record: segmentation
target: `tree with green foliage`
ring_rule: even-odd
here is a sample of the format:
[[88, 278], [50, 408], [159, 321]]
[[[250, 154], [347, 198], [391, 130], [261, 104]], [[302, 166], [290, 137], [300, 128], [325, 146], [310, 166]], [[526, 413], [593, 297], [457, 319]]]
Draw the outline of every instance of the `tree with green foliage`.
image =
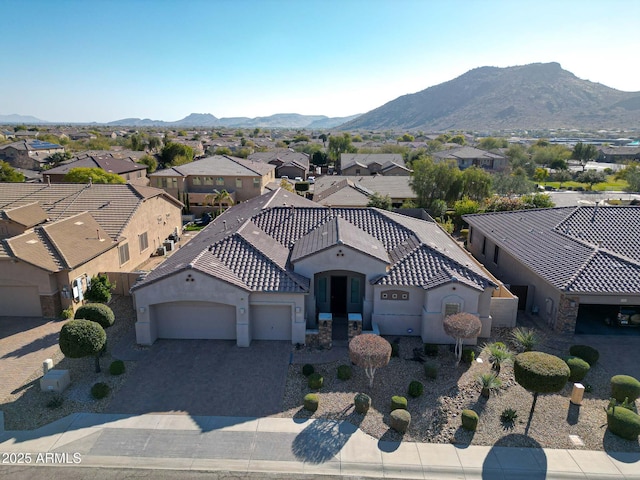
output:
[[97, 302], [106, 303], [110, 301], [111, 297], [111, 291], [115, 288], [115, 284], [111, 282], [106, 274], [99, 274], [91, 278], [90, 285], [85, 294], [86, 299], [91, 302]]
[[124, 178], [114, 173], [108, 172], [100, 168], [77, 167], [70, 169], [68, 173], [64, 176], [63, 181], [69, 183], [87, 183], [91, 182], [97, 184], [125, 184], [126, 182]]
[[490, 196], [491, 192], [492, 182], [491, 174], [482, 169], [475, 166], [472, 166], [462, 171], [462, 189], [461, 193], [462, 197], [467, 197], [473, 200], [480, 201]]
[[416, 194], [418, 206], [431, 211], [436, 201], [441, 201], [446, 203], [458, 199], [462, 188], [461, 173], [455, 161], [434, 162], [430, 157], [425, 157], [414, 161], [412, 165], [413, 171], [410, 182], [410, 186]]
[[107, 338], [106, 333], [102, 326], [96, 322], [85, 320], [78, 320], [74, 319], [69, 321], [61, 327], [59, 338], [59, 343], [60, 349], [65, 356], [71, 358], [81, 358], [93, 356], [95, 360], [96, 373], [101, 373], [99, 357], [105, 346]]
[[542, 166], [547, 167], [556, 162], [563, 160], [565, 161], [569, 159], [571, 155], [571, 151], [566, 147], [562, 145], [534, 146], [533, 145], [530, 150], [532, 155], [532, 159], [534, 163]]
[[340, 158], [342, 153], [357, 153], [357, 148], [353, 146], [351, 137], [349, 133], [345, 133], [341, 136], [332, 136], [329, 138], [328, 155], [330, 160], [334, 162], [336, 170], [339, 172], [341, 171]]
[[88, 303], [79, 307], [74, 316], [75, 319], [80, 319], [92, 321], [98, 323], [105, 329], [113, 326], [115, 319], [115, 315], [111, 308], [105, 304], [101, 303]]
[[4, 161], [0, 161], [0, 182], [4, 182], [17, 183], [24, 182], [25, 176], [21, 173], [17, 171], [8, 163]]
[[316, 151], [311, 157], [311, 163], [316, 166], [323, 166], [327, 165], [328, 159], [327, 160], [327, 156], [324, 152], [318, 151]]
[[484, 150], [494, 150], [502, 148], [508, 148], [508, 141], [503, 138], [487, 137], [483, 137], [478, 143], [478, 148]]
[[416, 138], [412, 135], [408, 133], [404, 133], [401, 137], [398, 137], [397, 141], [400, 142], [413, 142], [415, 139]]
[[631, 162], [626, 165], [626, 167], [620, 170], [614, 175], [617, 180], [621, 179], [626, 181], [629, 185], [624, 189], [629, 192], [640, 192], [640, 162]]
[[391, 210], [392, 206], [392, 202], [390, 197], [388, 194], [383, 196], [375, 191], [369, 198], [369, 203], [368, 201], [367, 207], [373, 207], [385, 210]]
[[579, 142], [575, 145], [571, 154], [571, 158], [579, 160], [583, 168], [583, 173], [586, 166], [587, 162], [594, 160], [598, 155], [598, 151], [595, 145]]
[[140, 158], [137, 162], [138, 163], [147, 166], [147, 173], [152, 173], [156, 171], [158, 164], [156, 158], [152, 156], [147, 154]]
[[161, 155], [162, 162], [165, 166], [175, 166], [192, 162], [194, 158], [194, 150], [189, 146], [173, 142], [169, 142], [162, 148]]
[[572, 177], [571, 173], [566, 170], [561, 170], [556, 172], [553, 176], [553, 180], [559, 182], [559, 188], [562, 188], [562, 184], [572, 179]]
[[150, 136], [147, 141], [147, 145], [150, 151], [155, 152], [156, 152], [160, 149], [162, 145], [162, 141], [159, 137], [155, 136]]
[[538, 182], [544, 182], [549, 177], [549, 173], [547, 169], [543, 168], [536, 168], [534, 175], [534, 179]]
[[525, 204], [525, 208], [551, 208], [555, 206], [554, 202], [552, 200], [550, 195], [542, 193], [532, 193], [534, 194], [523, 195], [520, 200]]
[[493, 188], [494, 192], [500, 195], [514, 195], [530, 193], [535, 190], [535, 185], [527, 177], [526, 173], [523, 168], [519, 168], [510, 173], [498, 173], [493, 176]]
[[72, 158], [72, 154], [69, 152], [64, 151], [66, 152], [57, 152], [52, 154], [48, 157], [45, 160], [52, 166], [56, 166], [63, 162]]
[[472, 214], [478, 213], [480, 210], [480, 203], [467, 197], [466, 197], [461, 200], [456, 201], [453, 206], [454, 212], [454, 223], [457, 228], [461, 228], [463, 223], [462, 216]]
[[588, 189], [592, 191], [594, 184], [602, 183], [606, 181], [606, 177], [604, 173], [599, 171], [591, 170], [586, 170], [581, 173], [576, 177], [576, 181], [583, 183], [588, 183]]
[[327, 134], [323, 133], [319, 135], [318, 138], [322, 140], [323, 144], [323, 146], [326, 146], [326, 142], [328, 138]]
[[147, 141], [144, 134], [136, 133], [129, 137], [129, 146], [132, 150], [137, 151], [144, 151], [147, 145]]
[[223, 211], [223, 207], [227, 208], [233, 205], [234, 201], [230, 193], [225, 189], [220, 191], [213, 194], [209, 194], [205, 196], [205, 202], [217, 208], [217, 215], [220, 215]]
[[466, 145], [466, 140], [464, 136], [460, 134], [456, 135], [455, 135], [450, 139], [450, 143], [455, 143], [461, 145], [461, 146]]
[[219, 147], [214, 151], [214, 155], [232, 155], [232, 151], [227, 147]]

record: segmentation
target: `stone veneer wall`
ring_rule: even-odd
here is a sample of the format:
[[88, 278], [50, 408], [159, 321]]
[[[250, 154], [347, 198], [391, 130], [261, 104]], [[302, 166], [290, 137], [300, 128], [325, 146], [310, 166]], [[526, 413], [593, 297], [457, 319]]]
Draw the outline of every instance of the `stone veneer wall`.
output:
[[52, 295], [46, 296], [40, 296], [40, 300], [43, 317], [50, 318], [57, 318], [61, 312], [62, 308], [60, 298], [58, 293]]
[[332, 320], [323, 320], [318, 322], [319, 338], [319, 345], [325, 348], [330, 349], [332, 346]]
[[554, 328], [555, 331], [565, 334], [573, 334], [575, 331], [579, 305], [579, 298], [575, 297], [562, 295], [560, 299]]
[[360, 321], [350, 321], [348, 327], [348, 339], [349, 341], [354, 337], [358, 335], [362, 334], [362, 322]]

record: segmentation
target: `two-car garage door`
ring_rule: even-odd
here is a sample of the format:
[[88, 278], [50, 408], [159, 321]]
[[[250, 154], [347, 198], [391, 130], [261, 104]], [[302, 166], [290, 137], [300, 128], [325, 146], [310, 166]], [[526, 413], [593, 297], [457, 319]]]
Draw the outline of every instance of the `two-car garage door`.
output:
[[235, 306], [206, 302], [170, 302], [172, 303], [159, 304], [151, 306], [151, 314], [156, 326], [158, 338], [183, 339], [236, 339], [236, 311]]

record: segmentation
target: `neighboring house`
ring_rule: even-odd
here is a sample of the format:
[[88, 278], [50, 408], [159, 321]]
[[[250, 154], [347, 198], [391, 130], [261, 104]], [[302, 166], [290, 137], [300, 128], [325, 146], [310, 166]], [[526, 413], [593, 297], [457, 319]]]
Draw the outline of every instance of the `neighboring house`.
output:
[[310, 164], [309, 157], [307, 154], [288, 149], [278, 149], [273, 151], [261, 152], [257, 152], [249, 155], [248, 159], [254, 161], [258, 161], [270, 164], [276, 166], [276, 176], [279, 178], [285, 176], [291, 179], [295, 179], [296, 177], [300, 177], [304, 180], [306, 180]]
[[98, 137], [94, 134], [89, 132], [85, 132], [79, 131], [81, 132], [72, 132], [68, 133], [68, 137], [72, 140], [76, 141], [79, 140], [88, 140], [95, 139]]
[[14, 137], [19, 140], [32, 139], [33, 139], [37, 138], [40, 132], [37, 130], [17, 130], [19, 131], [15, 132]]
[[38, 140], [23, 140], [0, 146], [0, 159], [5, 161], [15, 168], [21, 168], [31, 170], [39, 170], [46, 163], [46, 159], [52, 154], [60, 152], [64, 152], [64, 147], [60, 145]]
[[619, 147], [598, 147], [598, 155], [596, 160], [599, 162], [616, 163], [623, 163], [629, 161], [640, 161], [640, 147], [634, 146], [621, 146]]
[[181, 230], [181, 204], [160, 189], [132, 185], [30, 184], [0, 183], [0, 315], [56, 317], [64, 308], [81, 306], [85, 291], [92, 276], [105, 272], [123, 272], [134, 271], [153, 254], [171, 234]]
[[201, 157], [205, 154], [205, 150], [202, 141], [198, 140], [188, 140], [184, 138], [172, 138], [169, 142], [177, 143], [183, 145], [188, 146], [193, 149], [194, 154], [194, 158], [197, 158]]
[[363, 154], [341, 153], [341, 174], [346, 176], [369, 175], [379, 174], [393, 176], [391, 175], [410, 176], [411, 170], [407, 168], [401, 154]]
[[229, 156], [216, 155], [178, 166], [157, 171], [149, 175], [151, 185], [160, 188], [187, 204], [190, 212], [197, 215], [213, 210], [212, 201], [215, 195], [225, 190], [229, 193], [233, 203], [243, 202], [266, 192], [266, 185], [275, 179], [275, 166], [267, 164]]
[[[443, 317], [462, 310], [479, 316], [483, 326], [481, 336], [489, 336], [492, 326], [515, 326], [517, 301], [433, 220], [426, 221], [372, 208], [329, 208], [320, 206], [294, 193], [279, 189], [228, 209], [187, 244], [132, 287], [137, 313], [136, 331], [138, 344], [152, 344], [157, 338], [234, 339], [239, 346], [249, 346], [252, 340], [284, 340], [302, 344], [322, 330], [331, 338], [342, 327], [345, 339], [348, 331], [377, 331], [386, 335], [413, 335], [431, 343], [453, 343], [443, 330]], [[333, 316], [329, 323], [326, 313]]]
[[463, 217], [470, 226], [468, 237], [468, 248], [490, 271], [504, 282], [511, 285], [511, 291], [520, 298], [519, 308], [539, 314], [559, 332], [574, 333], [577, 324], [597, 312], [603, 325], [606, 318], [615, 319], [619, 306], [640, 306], [640, 207], [616, 207], [580, 206], [468, 215]]
[[408, 200], [415, 201], [417, 196], [410, 186], [411, 177], [403, 176], [385, 176], [381, 175], [367, 176], [329, 176], [318, 177], [315, 183], [313, 200], [323, 205], [340, 206], [366, 206], [369, 201], [369, 197], [374, 193], [384, 196], [388, 195], [391, 199], [392, 205], [398, 207]]
[[432, 158], [436, 161], [455, 160], [461, 170], [473, 166], [487, 170], [500, 171], [508, 166], [508, 158], [505, 156], [468, 146], [463, 146], [441, 151], [432, 153]]
[[57, 167], [46, 170], [43, 174], [44, 180], [54, 183], [63, 183], [65, 175], [73, 168], [99, 168], [107, 172], [116, 174], [122, 177], [126, 181], [138, 185], [148, 185], [149, 181], [146, 174], [146, 166], [141, 164], [136, 163], [133, 159], [119, 159], [109, 155], [102, 155], [100, 156], [87, 156], [72, 162], [62, 164]]

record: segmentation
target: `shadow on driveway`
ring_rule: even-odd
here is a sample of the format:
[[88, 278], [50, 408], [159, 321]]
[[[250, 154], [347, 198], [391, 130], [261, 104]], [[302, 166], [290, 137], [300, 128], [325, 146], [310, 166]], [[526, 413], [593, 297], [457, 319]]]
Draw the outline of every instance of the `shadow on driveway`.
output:
[[192, 415], [257, 417], [270, 415], [281, 411], [291, 347], [290, 342], [264, 341], [254, 341], [249, 348], [237, 347], [235, 341], [217, 340], [158, 340], [140, 360], [126, 382], [111, 401], [106, 412], [132, 414], [178, 412]]

